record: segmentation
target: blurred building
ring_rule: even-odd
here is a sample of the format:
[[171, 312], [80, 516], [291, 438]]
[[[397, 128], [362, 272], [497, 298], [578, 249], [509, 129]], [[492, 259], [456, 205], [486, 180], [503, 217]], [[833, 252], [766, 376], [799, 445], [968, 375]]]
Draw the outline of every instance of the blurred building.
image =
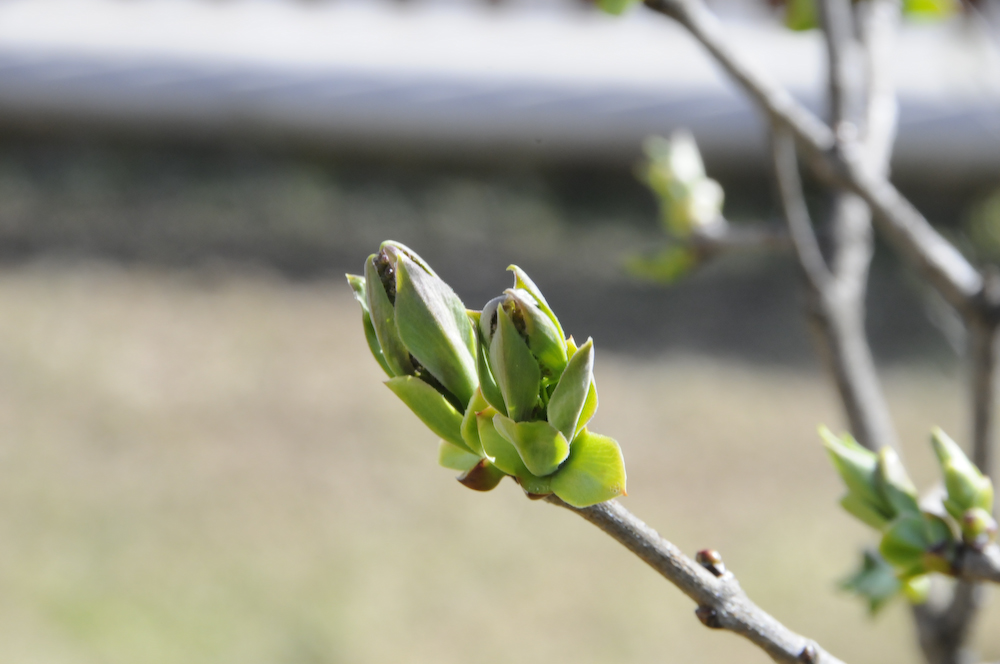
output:
[[[663, 18], [639, 10], [619, 19], [604, 16], [579, 0], [332, 0], [327, 2], [171, 0], [8, 0], [0, 4], [0, 128], [10, 131], [100, 131], [111, 135], [169, 137], [213, 141], [278, 141], [315, 149], [405, 153], [478, 160], [516, 159], [623, 163], [634, 159], [643, 136], [685, 126], [693, 128], [711, 165], [741, 169], [761, 158], [765, 138], [753, 109], [682, 31]], [[896, 46], [895, 76], [901, 99], [901, 123], [895, 167], [912, 173], [947, 172], [953, 176], [1000, 174], [1000, 47], [984, 21], [973, 19], [938, 25], [907, 25]], [[729, 1], [715, 5], [731, 19], [730, 31], [735, 46], [811, 106], [820, 107], [823, 51], [816, 33], [797, 34], [762, 19], [770, 10], [763, 4]]]

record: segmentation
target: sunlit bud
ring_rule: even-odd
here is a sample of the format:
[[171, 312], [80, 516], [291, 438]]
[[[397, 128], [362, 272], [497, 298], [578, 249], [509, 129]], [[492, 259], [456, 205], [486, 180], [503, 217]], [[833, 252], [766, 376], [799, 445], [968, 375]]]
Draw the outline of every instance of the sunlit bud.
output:
[[971, 546], [981, 549], [997, 537], [997, 522], [988, 511], [978, 507], [967, 510], [959, 521], [964, 541]]
[[677, 237], [688, 237], [693, 231], [725, 223], [721, 213], [725, 193], [717, 182], [706, 177], [704, 166], [693, 136], [687, 131], [677, 131], [668, 140], [661, 137], [650, 137], [643, 146], [648, 159], [640, 168], [640, 176], [656, 195], [660, 204], [662, 221], [668, 230]]
[[892, 448], [885, 446], [878, 454], [876, 478], [876, 485], [879, 492], [889, 504], [896, 514], [907, 513], [918, 513], [920, 509], [918, 503], [918, 495], [915, 487], [909, 477], [897, 453]]
[[883, 480], [879, 478], [879, 456], [858, 444], [848, 433], [839, 438], [825, 427], [821, 427], [819, 431], [831, 460], [847, 487], [848, 493], [840, 501], [844, 509], [863, 522], [877, 529], [881, 529], [896, 516], [896, 510], [884, 495], [880, 487]]
[[979, 508], [991, 513], [993, 508], [993, 488], [991, 480], [983, 475], [979, 470], [968, 458], [957, 443], [937, 427], [932, 433], [932, 443], [943, 473], [947, 496], [943, 502], [946, 510], [957, 521], [961, 522], [966, 512], [974, 508]]
[[464, 306], [452, 290], [418, 255], [399, 243], [385, 241], [376, 254], [370, 255], [365, 264], [365, 276], [348, 275], [348, 280], [362, 308], [363, 322], [369, 347], [379, 364], [391, 377], [386, 384], [431, 430], [460, 449], [468, 448], [461, 434], [462, 417], [477, 385], [475, 333]]

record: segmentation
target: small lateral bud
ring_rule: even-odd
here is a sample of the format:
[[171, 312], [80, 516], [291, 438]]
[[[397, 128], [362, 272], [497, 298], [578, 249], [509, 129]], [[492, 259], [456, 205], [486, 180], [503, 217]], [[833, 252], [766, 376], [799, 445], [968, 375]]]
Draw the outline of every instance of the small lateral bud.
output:
[[714, 629], [722, 628], [722, 625], [718, 615], [715, 609], [708, 606], [702, 605], [695, 610], [695, 614], [700, 621], [707, 627]]
[[724, 564], [720, 553], [713, 549], [704, 549], [697, 552], [695, 557], [696, 561], [715, 576], [720, 577], [726, 574], [726, 568]]
[[818, 651], [816, 645], [812, 643], [807, 643], [797, 657], [796, 660], [804, 664], [816, 664], [818, 657]]

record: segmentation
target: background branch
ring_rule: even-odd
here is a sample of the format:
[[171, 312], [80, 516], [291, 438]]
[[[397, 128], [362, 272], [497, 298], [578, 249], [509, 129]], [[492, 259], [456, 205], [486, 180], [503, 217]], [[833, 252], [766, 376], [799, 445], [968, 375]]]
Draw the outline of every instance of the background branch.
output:
[[859, 149], [836, 151], [836, 138], [832, 130], [789, 94], [741, 60], [728, 46], [718, 21], [701, 0], [644, 0], [646, 6], [679, 22], [710, 52], [717, 62], [771, 118], [772, 123], [787, 126], [809, 157], [809, 162], [816, 174], [828, 184], [845, 186], [858, 195], [872, 208], [882, 231], [899, 252], [912, 262], [935, 288], [959, 311], [966, 311], [977, 298], [983, 286], [979, 273], [955, 248], [936, 232], [930, 224], [883, 175], [868, 168]]

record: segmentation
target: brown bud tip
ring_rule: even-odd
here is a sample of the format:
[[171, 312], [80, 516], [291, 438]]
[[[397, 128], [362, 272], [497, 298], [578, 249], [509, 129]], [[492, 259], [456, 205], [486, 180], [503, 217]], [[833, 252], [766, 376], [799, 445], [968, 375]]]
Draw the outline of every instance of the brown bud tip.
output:
[[489, 491], [496, 487], [504, 476], [504, 473], [491, 464], [487, 459], [481, 459], [480, 462], [464, 473], [457, 478], [459, 482], [468, 488], [478, 491]]
[[816, 664], [818, 657], [818, 650], [814, 643], [808, 643], [803, 648], [799, 655], [797, 656], [796, 661], [806, 664]]
[[704, 549], [697, 552], [695, 557], [696, 561], [715, 576], [720, 577], [726, 573], [726, 569], [721, 556], [718, 551], [711, 549]]
[[719, 617], [715, 609], [702, 605], [695, 610], [695, 614], [700, 621], [707, 627], [714, 629], [718, 629], [722, 627]]

